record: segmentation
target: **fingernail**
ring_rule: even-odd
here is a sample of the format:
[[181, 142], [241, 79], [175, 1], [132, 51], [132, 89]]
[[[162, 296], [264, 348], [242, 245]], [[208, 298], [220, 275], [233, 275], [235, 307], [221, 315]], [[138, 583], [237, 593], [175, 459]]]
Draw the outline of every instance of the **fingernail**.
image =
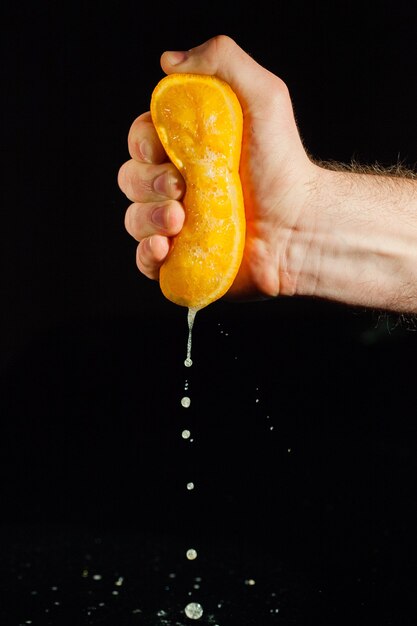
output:
[[163, 228], [165, 227], [166, 219], [165, 220], [166, 209], [162, 208], [163, 207], [159, 207], [153, 210], [151, 217], [152, 221], [156, 226]]
[[188, 58], [188, 53], [185, 51], [167, 51], [166, 53], [166, 57], [169, 63], [174, 66], [178, 65], [183, 62]]
[[151, 143], [147, 139], [143, 139], [140, 144], [139, 147], [141, 155], [144, 161], [151, 162], [152, 162], [153, 151]]
[[158, 193], [163, 195], [167, 195], [167, 192], [169, 188], [169, 184], [168, 175], [169, 174], [163, 173], [155, 179], [153, 184], [154, 190]]
[[153, 187], [156, 192], [162, 195], [174, 198], [178, 196], [178, 193], [181, 189], [181, 185], [178, 179], [174, 176], [166, 172], [156, 178], [153, 183]]

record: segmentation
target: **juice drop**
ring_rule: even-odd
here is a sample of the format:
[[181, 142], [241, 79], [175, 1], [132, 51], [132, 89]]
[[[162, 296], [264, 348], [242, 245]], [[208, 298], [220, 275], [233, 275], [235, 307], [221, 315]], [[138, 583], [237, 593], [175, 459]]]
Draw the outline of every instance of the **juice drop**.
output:
[[186, 555], [187, 559], [190, 560], [195, 560], [197, 557], [197, 552], [195, 549], [191, 548], [187, 550]]

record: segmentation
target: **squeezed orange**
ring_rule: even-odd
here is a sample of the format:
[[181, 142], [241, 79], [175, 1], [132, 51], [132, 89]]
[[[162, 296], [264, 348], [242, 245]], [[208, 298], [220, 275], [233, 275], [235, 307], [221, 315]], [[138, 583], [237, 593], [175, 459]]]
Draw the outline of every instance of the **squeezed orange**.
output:
[[151, 98], [151, 114], [156, 130], [169, 158], [182, 174], [186, 184], [186, 191], [183, 200], [185, 220], [182, 230], [172, 241], [170, 251], [160, 270], [160, 286], [165, 297], [177, 304], [196, 310], [203, 308], [221, 297], [228, 291], [240, 267], [244, 248], [246, 224], [239, 168], [241, 150], [243, 119], [240, 103], [235, 93], [227, 83], [214, 76], [176, 73], [166, 76], [156, 85]]

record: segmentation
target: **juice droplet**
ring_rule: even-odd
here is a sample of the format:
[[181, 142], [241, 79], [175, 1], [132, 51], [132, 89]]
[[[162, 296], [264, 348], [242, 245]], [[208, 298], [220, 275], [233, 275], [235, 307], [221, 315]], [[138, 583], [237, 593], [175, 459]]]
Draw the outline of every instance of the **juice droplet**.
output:
[[189, 439], [191, 434], [189, 430], [186, 429], [182, 431], [182, 438], [185, 439]]
[[194, 549], [191, 548], [187, 550], [186, 555], [187, 559], [190, 560], [195, 560], [197, 557], [197, 551]]
[[195, 602], [191, 602], [185, 607], [184, 611], [187, 617], [191, 619], [199, 619], [203, 614], [203, 608], [200, 603]]
[[189, 482], [188, 484], [187, 482], [186, 488], [187, 486], [187, 490], [193, 490], [194, 488], [194, 484], [193, 482]]
[[192, 364], [191, 354], [192, 342], [192, 331], [196, 314], [199, 309], [189, 308], [188, 311], [187, 318], [189, 333], [188, 331], [187, 350], [187, 356], [184, 362], [185, 367], [190, 367]]
[[186, 396], [181, 399], [181, 404], [184, 408], [188, 408], [190, 405], [191, 401], [189, 397]]

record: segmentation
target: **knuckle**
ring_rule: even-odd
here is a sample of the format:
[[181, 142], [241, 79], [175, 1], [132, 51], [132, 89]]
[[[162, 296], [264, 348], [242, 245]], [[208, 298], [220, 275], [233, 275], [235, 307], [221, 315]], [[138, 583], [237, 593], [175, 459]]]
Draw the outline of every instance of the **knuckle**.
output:
[[132, 205], [126, 210], [124, 218], [124, 226], [126, 231], [132, 236], [133, 236], [132, 223], [131, 225], [132, 217]]
[[150, 279], [156, 280], [159, 275], [159, 268], [153, 259], [152, 254], [149, 238], [147, 238], [140, 242], [137, 248], [136, 255], [136, 263], [138, 268], [144, 275]]
[[152, 179], [149, 179], [146, 166], [133, 161], [131, 161], [128, 168], [126, 168], [124, 185], [126, 190], [125, 192], [129, 199], [135, 202], [148, 200], [152, 192]]
[[166, 154], [158, 137], [155, 127], [149, 114], [145, 114], [135, 120], [130, 130], [128, 137], [128, 147], [129, 153], [133, 159], [146, 163], [161, 163], [167, 159]]
[[222, 34], [220, 34], [213, 37], [213, 41], [216, 47], [219, 52], [224, 50], [226, 49], [230, 49], [230, 47], [235, 45], [234, 40], [230, 37], [226, 35]]
[[125, 192], [126, 186], [126, 163], [124, 163], [119, 169], [117, 175], [117, 183], [121, 191]]

